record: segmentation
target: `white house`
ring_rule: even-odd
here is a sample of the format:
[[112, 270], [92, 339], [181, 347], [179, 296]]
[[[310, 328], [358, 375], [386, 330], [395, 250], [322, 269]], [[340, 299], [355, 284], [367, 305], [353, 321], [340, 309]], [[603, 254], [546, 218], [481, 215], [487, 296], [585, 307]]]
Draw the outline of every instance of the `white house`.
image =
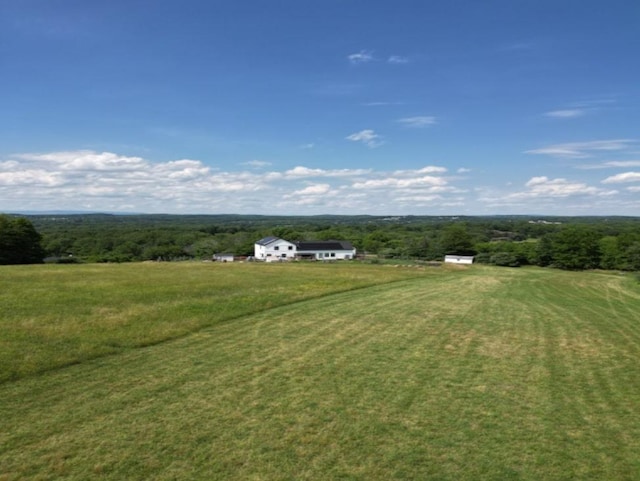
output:
[[462, 264], [472, 264], [474, 259], [474, 256], [452, 255], [446, 255], [444, 261], [445, 263]]
[[296, 259], [321, 260], [325, 261], [334, 260], [345, 260], [355, 258], [356, 250], [350, 242], [333, 240], [327, 241], [302, 241], [290, 242], [277, 237], [266, 237], [256, 242], [254, 246], [254, 259], [268, 262], [289, 260]]
[[292, 243], [277, 237], [270, 236], [257, 241], [254, 246], [254, 256], [256, 260], [260, 260], [268, 262], [291, 260], [295, 258], [296, 252], [296, 246]]
[[298, 259], [329, 260], [347, 260], [355, 258], [356, 254], [356, 250], [350, 242], [344, 241], [330, 240], [328, 241], [296, 241], [296, 255]]

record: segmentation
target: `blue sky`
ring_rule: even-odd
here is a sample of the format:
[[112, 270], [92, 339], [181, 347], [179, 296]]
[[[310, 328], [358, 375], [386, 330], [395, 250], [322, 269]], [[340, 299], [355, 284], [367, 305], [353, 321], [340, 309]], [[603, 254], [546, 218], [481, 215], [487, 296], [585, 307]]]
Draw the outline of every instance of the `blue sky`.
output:
[[70, 209], [75, 210], [166, 213], [454, 215], [517, 214], [552, 215], [640, 215], [640, 1], [594, 0], [383, 1], [329, 0], [167, 1], [5, 0], [0, 3], [0, 212]]

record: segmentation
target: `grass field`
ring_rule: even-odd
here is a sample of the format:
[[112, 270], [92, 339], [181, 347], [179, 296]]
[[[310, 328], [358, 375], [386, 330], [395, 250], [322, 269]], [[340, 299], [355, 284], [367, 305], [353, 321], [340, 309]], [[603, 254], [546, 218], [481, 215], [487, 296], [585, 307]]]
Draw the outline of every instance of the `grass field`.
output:
[[140, 263], [136, 264], [106, 264], [27, 266], [0, 266], [0, 382], [107, 355], [176, 338], [214, 324], [271, 308], [329, 294], [397, 280], [417, 275], [413, 270], [373, 269], [366, 265], [350, 264], [290, 264], [160, 263]]
[[[287, 302], [289, 292], [272, 305], [260, 304], [253, 311], [192, 325], [171, 342], [128, 344], [113, 353], [35, 375], [24, 374], [0, 385], [0, 480], [28, 479], [375, 480], [403, 479], [640, 480], [640, 285], [630, 277], [607, 273], [576, 273], [537, 269], [472, 268], [460, 269], [417, 269], [343, 265], [298, 271], [309, 266], [282, 265], [268, 272], [284, 282], [317, 286], [323, 275], [345, 281], [341, 292], [300, 293], [297, 302]], [[145, 266], [114, 266], [126, 280], [142, 276], [149, 281], [126, 299], [134, 305], [154, 302], [156, 289], [182, 306], [171, 314], [201, 312], [202, 294], [190, 298], [189, 279], [159, 286], [152, 275], [136, 273]], [[97, 282], [82, 287], [87, 323], [123, 285]], [[253, 285], [248, 279], [263, 275], [262, 266], [224, 266], [229, 279], [239, 276], [235, 289]], [[3, 283], [15, 276], [25, 287], [42, 281], [41, 268], [4, 270]], [[26, 317], [52, 322], [81, 314], [62, 310], [49, 319], [36, 305], [32, 315], [26, 306], [13, 321]], [[164, 311], [151, 309], [135, 318], [137, 323]], [[51, 274], [73, 282], [73, 271]], [[363, 288], [347, 290], [349, 275]], [[2, 332], [13, 332], [3, 317]], [[78, 330], [68, 338], [82, 338]]]

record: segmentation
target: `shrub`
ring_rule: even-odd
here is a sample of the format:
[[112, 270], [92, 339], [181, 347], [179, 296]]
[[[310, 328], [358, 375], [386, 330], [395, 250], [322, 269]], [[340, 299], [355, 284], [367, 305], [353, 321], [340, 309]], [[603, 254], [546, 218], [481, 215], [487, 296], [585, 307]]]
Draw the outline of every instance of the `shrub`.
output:
[[519, 267], [520, 263], [516, 255], [508, 252], [499, 252], [492, 255], [490, 259], [490, 263], [497, 266], [514, 267]]

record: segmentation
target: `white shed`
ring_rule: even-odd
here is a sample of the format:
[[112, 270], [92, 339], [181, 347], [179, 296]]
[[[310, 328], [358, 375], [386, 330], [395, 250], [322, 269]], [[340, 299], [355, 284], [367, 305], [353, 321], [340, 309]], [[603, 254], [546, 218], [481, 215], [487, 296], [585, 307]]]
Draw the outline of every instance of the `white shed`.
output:
[[219, 262], [233, 262], [234, 260], [234, 254], [228, 253], [220, 253], [218, 254], [214, 254], [213, 256], [213, 260]]
[[452, 255], [446, 255], [444, 261], [445, 263], [462, 264], [472, 264], [474, 259], [474, 256]]

